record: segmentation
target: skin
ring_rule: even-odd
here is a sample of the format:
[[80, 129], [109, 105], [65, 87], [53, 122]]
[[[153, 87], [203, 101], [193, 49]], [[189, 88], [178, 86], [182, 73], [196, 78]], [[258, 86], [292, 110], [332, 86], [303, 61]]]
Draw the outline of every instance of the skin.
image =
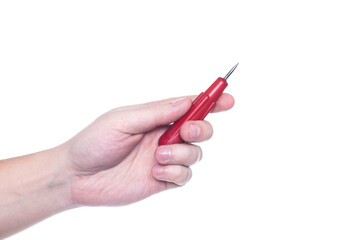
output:
[[[167, 128], [168, 124], [178, 119], [186, 113], [191, 106], [194, 97], [183, 97], [114, 109], [99, 117], [91, 124], [71, 139], [61, 145], [51, 149], [28, 155], [0, 161], [0, 239], [13, 234], [57, 213], [80, 206], [117, 206], [130, 204], [141, 200], [161, 191], [185, 185], [193, 175], [190, 166], [201, 159], [202, 153], [201, 148], [191, 143], [207, 140], [212, 136], [212, 126], [206, 121], [193, 121], [187, 122], [181, 127], [180, 135], [187, 143], [161, 146], [157, 144], [159, 138]], [[232, 96], [224, 93], [218, 100], [213, 112], [218, 112], [230, 109], [235, 104]]]

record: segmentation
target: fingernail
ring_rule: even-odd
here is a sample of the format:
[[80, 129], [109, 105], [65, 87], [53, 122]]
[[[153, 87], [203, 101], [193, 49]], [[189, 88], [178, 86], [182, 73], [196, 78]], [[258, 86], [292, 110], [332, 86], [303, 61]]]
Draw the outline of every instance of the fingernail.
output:
[[161, 162], [164, 163], [169, 161], [167, 160], [169, 160], [171, 156], [171, 152], [170, 149], [166, 148], [160, 148], [159, 153]]
[[157, 176], [159, 176], [163, 174], [164, 170], [164, 168], [159, 166], [158, 166], [156, 167], [155, 167], [154, 171]]
[[189, 134], [190, 138], [193, 138], [191, 139], [198, 137], [200, 134], [200, 127], [195, 124], [191, 123], [189, 127]]
[[174, 106], [176, 106], [183, 102], [185, 102], [183, 101], [187, 98], [185, 97], [181, 98], [180, 98], [170, 103]]

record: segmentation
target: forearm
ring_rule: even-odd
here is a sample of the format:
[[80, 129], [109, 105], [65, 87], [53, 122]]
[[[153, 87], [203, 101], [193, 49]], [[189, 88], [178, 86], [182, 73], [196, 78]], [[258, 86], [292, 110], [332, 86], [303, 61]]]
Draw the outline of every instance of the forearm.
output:
[[58, 148], [56, 148], [25, 156], [0, 161], [0, 239], [15, 233], [40, 221], [48, 217], [71, 207], [71, 198], [69, 182], [65, 168], [62, 164], [62, 151]]

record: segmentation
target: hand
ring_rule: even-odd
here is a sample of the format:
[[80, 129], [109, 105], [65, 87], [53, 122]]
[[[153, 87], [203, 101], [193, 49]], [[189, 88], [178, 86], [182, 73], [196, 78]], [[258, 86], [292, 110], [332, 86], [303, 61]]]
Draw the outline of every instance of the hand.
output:
[[[103, 115], [77, 135], [65, 143], [57, 147], [43, 151], [0, 161], [0, 238], [4, 238], [52, 215], [77, 206], [86, 205], [125, 205], [145, 198], [155, 193], [171, 188], [183, 185], [191, 178], [191, 171], [189, 166], [201, 158], [201, 148], [190, 143], [209, 139], [212, 134], [212, 127], [207, 121], [193, 121], [187, 122], [182, 126], [180, 134], [187, 143], [162, 146], [158, 147], [158, 139], [167, 128], [168, 124], [175, 121], [185, 114], [192, 105], [192, 96], [181, 99], [171, 99], [145, 104], [119, 108], [113, 110]], [[234, 99], [229, 94], [223, 94], [218, 100], [213, 112], [230, 109], [234, 103]]]
[[[183, 185], [190, 179], [192, 174], [189, 166], [199, 160], [202, 155], [201, 148], [189, 143], [207, 140], [212, 136], [212, 126], [206, 121], [193, 121], [187, 122], [182, 126], [180, 134], [187, 143], [162, 146], [158, 146], [158, 139], [167, 128], [168, 124], [178, 119], [188, 111], [192, 103], [192, 96], [180, 99], [171, 99], [139, 105], [123, 107], [112, 110], [101, 116], [81, 132], [66, 143], [60, 146], [66, 153], [66, 164], [71, 186], [71, 198], [75, 205], [123, 205], [138, 201], [158, 192]], [[234, 105], [234, 98], [228, 94], [223, 94], [219, 99], [213, 112], [228, 110]]]

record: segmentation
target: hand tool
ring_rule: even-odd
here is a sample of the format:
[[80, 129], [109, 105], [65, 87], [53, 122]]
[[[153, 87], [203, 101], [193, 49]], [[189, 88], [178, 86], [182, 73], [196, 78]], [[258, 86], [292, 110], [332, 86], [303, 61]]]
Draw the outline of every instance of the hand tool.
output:
[[192, 120], [203, 120], [211, 110], [215, 107], [217, 99], [221, 96], [222, 93], [228, 85], [227, 81], [226, 81], [236, 68], [239, 63], [237, 63], [226, 75], [224, 78], [219, 77], [206, 91], [201, 93], [193, 102], [191, 107], [187, 113], [181, 118], [171, 125], [165, 133], [159, 138], [158, 145], [163, 145], [179, 143], [183, 143], [184, 141], [180, 135], [180, 129], [184, 122]]

